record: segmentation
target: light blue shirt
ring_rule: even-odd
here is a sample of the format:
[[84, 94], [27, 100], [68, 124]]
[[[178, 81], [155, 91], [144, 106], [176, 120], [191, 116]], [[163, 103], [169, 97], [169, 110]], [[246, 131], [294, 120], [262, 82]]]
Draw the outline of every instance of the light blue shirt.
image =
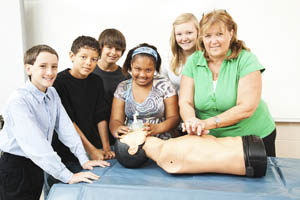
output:
[[88, 159], [80, 138], [75, 129], [73, 124], [67, 114], [54, 87], [49, 87], [45, 94], [39, 90], [29, 81], [27, 81], [25, 86], [16, 90], [10, 97], [2, 112], [5, 123], [3, 128], [0, 132], [0, 149], [4, 152], [21, 156], [31, 159], [35, 164], [54, 177], [66, 183], [70, 181], [73, 173], [67, 169], [65, 165], [61, 161], [61, 159], [53, 149], [51, 144], [54, 128], [58, 134], [59, 138], [65, 145], [69, 147], [71, 151], [79, 160], [82, 166]]

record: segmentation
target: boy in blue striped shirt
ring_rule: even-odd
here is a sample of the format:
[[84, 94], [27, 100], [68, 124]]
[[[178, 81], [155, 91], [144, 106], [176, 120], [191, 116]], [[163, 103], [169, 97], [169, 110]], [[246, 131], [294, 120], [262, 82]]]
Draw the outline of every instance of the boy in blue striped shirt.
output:
[[66, 168], [61, 159], [53, 149], [51, 145], [52, 136], [54, 129], [58, 134], [60, 139], [71, 151], [78, 159], [84, 169], [91, 169], [95, 166], [109, 166], [109, 162], [103, 161], [89, 160], [87, 156], [79, 136], [65, 110], [56, 91], [52, 86], [57, 74], [58, 56], [55, 50], [46, 45], [38, 45], [27, 50], [24, 56], [24, 63], [26, 72], [31, 80], [27, 81], [24, 87], [18, 89], [12, 94], [3, 110], [4, 126], [0, 133], [0, 199], [10, 200], [11, 199], [27, 199], [38, 200], [42, 191], [43, 181], [43, 170], [65, 183], [90, 182], [98, 179], [98, 176], [90, 172], [82, 172], [74, 174]]

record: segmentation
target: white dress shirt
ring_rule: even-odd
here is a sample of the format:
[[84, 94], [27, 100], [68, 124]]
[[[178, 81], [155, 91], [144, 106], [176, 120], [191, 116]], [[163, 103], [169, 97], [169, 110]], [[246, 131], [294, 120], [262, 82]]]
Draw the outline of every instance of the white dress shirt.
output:
[[70, 181], [73, 173], [67, 169], [65, 165], [61, 161], [61, 159], [53, 149], [51, 145], [52, 136], [55, 129], [59, 136], [59, 138], [65, 145], [69, 147], [71, 151], [79, 160], [82, 166], [88, 159], [80, 138], [75, 129], [73, 124], [67, 114], [54, 87], [49, 87], [45, 94], [39, 90], [29, 81], [27, 81], [24, 87], [17, 89], [10, 97], [3, 110], [4, 126], [0, 133], [0, 150], [8, 153], [25, 157], [31, 159], [35, 164], [54, 177], [66, 183]]

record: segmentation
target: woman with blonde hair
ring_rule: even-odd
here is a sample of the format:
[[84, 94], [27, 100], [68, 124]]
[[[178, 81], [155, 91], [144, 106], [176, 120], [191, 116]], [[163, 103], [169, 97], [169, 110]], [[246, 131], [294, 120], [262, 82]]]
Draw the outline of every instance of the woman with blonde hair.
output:
[[179, 88], [181, 76], [181, 72], [186, 61], [188, 57], [196, 51], [200, 49], [199, 36], [200, 34], [199, 23], [196, 17], [191, 13], [183, 13], [176, 18], [173, 24], [170, 40], [172, 55], [170, 59], [167, 59], [167, 62], [162, 66], [161, 75], [169, 78], [173, 85], [176, 87], [177, 91], [179, 91]]
[[236, 136], [244, 136], [254, 134], [263, 139], [266, 150], [268, 156], [275, 156], [275, 145], [276, 131], [275, 124], [265, 102], [261, 99], [262, 81], [261, 73], [266, 69], [259, 62], [256, 56], [246, 47], [244, 42], [237, 39], [237, 25], [229, 14], [224, 10], [215, 10], [204, 15], [200, 22], [200, 39], [202, 51], [195, 52], [189, 59], [184, 68], [180, 88], [180, 98], [179, 103], [181, 116], [184, 122], [183, 127], [189, 134], [201, 135], [208, 133], [217, 137]]

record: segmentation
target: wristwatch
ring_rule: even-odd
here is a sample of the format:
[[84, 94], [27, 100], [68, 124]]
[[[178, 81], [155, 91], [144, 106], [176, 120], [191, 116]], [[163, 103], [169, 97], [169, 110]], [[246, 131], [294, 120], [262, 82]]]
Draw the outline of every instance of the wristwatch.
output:
[[215, 117], [216, 128], [219, 128], [219, 125], [221, 121], [219, 117], [215, 116], [214, 119]]

